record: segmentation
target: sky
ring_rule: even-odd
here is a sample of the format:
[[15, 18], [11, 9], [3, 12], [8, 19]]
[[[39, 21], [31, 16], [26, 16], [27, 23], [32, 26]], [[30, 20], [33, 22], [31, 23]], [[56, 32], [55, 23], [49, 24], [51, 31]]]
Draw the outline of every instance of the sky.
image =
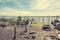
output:
[[0, 16], [60, 16], [60, 0], [0, 0]]

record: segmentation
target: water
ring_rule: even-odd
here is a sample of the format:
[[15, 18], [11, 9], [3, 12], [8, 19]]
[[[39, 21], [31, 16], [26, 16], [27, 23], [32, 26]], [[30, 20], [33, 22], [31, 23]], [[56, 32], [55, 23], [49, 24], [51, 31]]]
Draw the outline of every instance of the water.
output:
[[[41, 22], [48, 23], [58, 18], [60, 21], [60, 16], [22, 16], [21, 15], [22, 19], [27, 19], [32, 20], [33, 19], [38, 22]], [[4, 18], [11, 19], [9, 18], [16, 19], [17, 19], [18, 16], [0, 16], [0, 18]]]

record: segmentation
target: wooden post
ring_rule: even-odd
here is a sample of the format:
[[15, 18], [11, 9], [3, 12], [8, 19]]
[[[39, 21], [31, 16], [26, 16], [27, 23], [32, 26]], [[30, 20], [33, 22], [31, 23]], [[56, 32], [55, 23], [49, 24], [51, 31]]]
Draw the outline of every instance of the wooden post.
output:
[[14, 27], [14, 39], [12, 40], [16, 40], [16, 27]]
[[48, 26], [50, 23], [50, 17], [48, 15]]
[[58, 20], [58, 16], [56, 16], [57, 21]]
[[44, 26], [44, 16], [42, 16], [43, 17], [42, 20]]
[[25, 25], [25, 32], [27, 32], [27, 25]]

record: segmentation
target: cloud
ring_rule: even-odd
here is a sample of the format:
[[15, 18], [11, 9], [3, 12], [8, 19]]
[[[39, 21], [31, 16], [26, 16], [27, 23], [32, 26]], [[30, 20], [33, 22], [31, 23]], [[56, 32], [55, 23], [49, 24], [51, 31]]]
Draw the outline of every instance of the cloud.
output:
[[60, 12], [59, 11], [53, 12], [51, 12], [39, 13], [40, 12], [36, 13], [28, 11], [17, 10], [7, 7], [4, 8], [4, 9], [0, 11], [0, 15], [5, 16], [58, 16], [56, 15], [60, 16]]
[[0, 0], [0, 2], [9, 2], [11, 0]]
[[0, 8], [0, 15], [11, 16], [49, 16], [47, 15], [52, 16], [60, 15], [60, 4], [59, 6], [60, 2], [59, 0], [58, 1], [56, 0], [11, 0], [8, 2], [4, 2], [0, 3], [0, 6], [3, 8]]
[[29, 9], [30, 2], [26, 0], [8, 0], [10, 1], [6, 0], [4, 2], [0, 2], [0, 8], [7, 7], [13, 8], [16, 9], [21, 10], [24, 9], [22, 10]]
[[54, 8], [60, 8], [60, 4], [59, 6], [60, 2], [59, 0], [58, 1], [56, 0], [36, 0], [35, 5], [34, 3], [31, 7], [31, 10], [45, 10], [45, 9], [49, 10], [52, 9], [50, 10], [54, 9], [55, 10]]
[[31, 7], [31, 9], [37, 10], [35, 9], [42, 9], [47, 7], [48, 5], [48, 4], [47, 0], [36, 0], [35, 5], [34, 3]]
[[0, 15], [7, 16], [32, 16], [34, 14], [32, 12], [26, 11], [17, 10], [6, 7], [4, 9], [0, 11], [1, 14]]

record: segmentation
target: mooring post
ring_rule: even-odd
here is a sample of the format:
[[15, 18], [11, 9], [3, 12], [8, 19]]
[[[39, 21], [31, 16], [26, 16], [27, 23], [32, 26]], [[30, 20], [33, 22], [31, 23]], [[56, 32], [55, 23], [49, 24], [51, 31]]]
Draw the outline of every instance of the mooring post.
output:
[[14, 39], [12, 40], [16, 40], [16, 27], [14, 27]]
[[59, 17], [60, 16], [56, 16], [57, 21]]
[[50, 25], [50, 16], [47, 16], [48, 20], [48, 25]]
[[44, 15], [42, 19], [43, 24], [44, 26]]

